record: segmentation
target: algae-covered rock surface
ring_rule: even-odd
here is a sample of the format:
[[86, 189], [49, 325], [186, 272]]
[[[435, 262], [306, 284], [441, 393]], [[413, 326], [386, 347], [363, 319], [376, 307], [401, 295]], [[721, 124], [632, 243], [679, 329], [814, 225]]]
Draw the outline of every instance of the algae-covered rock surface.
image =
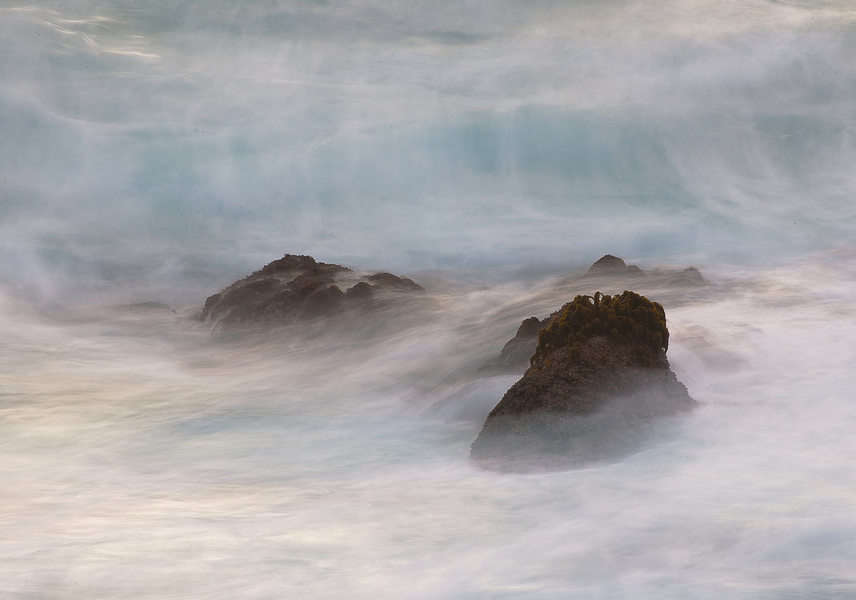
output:
[[669, 337], [664, 308], [659, 304], [630, 290], [618, 295], [579, 295], [560, 309], [540, 331], [535, 352], [524, 376], [510, 388], [489, 415], [472, 448], [472, 458], [486, 467], [513, 470], [564, 465], [608, 458], [632, 451], [637, 447], [654, 417], [673, 415], [691, 408], [695, 403], [670, 368], [666, 355]]
[[[627, 265], [624, 259], [607, 253], [592, 264], [583, 275], [563, 280], [564, 284], [576, 293], [599, 285], [619, 291], [624, 286], [639, 286], [663, 293], [667, 289], [673, 297], [676, 293], [685, 295], [688, 288], [697, 288], [700, 292], [709, 284], [696, 267], [643, 270], [635, 265]], [[483, 371], [492, 372], [522, 372], [528, 367], [537, 347], [540, 332], [548, 328], [558, 316], [559, 310], [542, 318], [532, 316], [523, 320], [514, 336], [504, 345], [498, 355], [488, 361], [483, 367]]]

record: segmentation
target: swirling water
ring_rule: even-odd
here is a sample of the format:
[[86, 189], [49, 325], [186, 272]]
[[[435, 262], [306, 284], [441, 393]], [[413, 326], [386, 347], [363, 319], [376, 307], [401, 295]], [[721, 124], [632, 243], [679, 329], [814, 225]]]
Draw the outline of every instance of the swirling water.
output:
[[[0, 519], [0, 597], [7, 598], [578, 598], [851, 598], [856, 596], [856, 472], [853, 467], [856, 258], [853, 99], [856, 94], [856, 14], [850, 2], [718, 1], [489, 2], [201, 2], [64, 0], [0, 5]], [[503, 474], [481, 471], [468, 461], [469, 447], [487, 413], [517, 376], [479, 376], [477, 367], [496, 353], [523, 317], [546, 315], [585, 287], [560, 280], [606, 252], [619, 254], [644, 266], [697, 264], [712, 285], [696, 289], [641, 289], [666, 306], [672, 338], [669, 359], [701, 407], [622, 459], [559, 473]], [[282, 332], [264, 339], [223, 341], [190, 317], [206, 295], [285, 252], [309, 253], [322, 260], [409, 273], [429, 288], [425, 305], [402, 320], [366, 321], [364, 338]], [[168, 302], [172, 309], [133, 302]]]
[[46, 318], [9, 302], [3, 305], [4, 364], [0, 456], [4, 481], [0, 543], [0, 579], [6, 597], [205, 598], [338, 597], [493, 597], [846, 598], [856, 592], [851, 566], [856, 559], [856, 478], [851, 463], [856, 407], [852, 404], [856, 255], [837, 252], [785, 269], [708, 274], [715, 282], [703, 292], [672, 292], [672, 366], [702, 405], [692, 415], [664, 426], [661, 436], [623, 459], [558, 473], [502, 474], [482, 471], [469, 462], [468, 451], [483, 418], [515, 376], [463, 377], [455, 370], [470, 359], [488, 360], [533, 305], [519, 300], [537, 295], [546, 306], [567, 295], [551, 281], [478, 289], [452, 287], [420, 321], [368, 343], [344, 343], [336, 336], [300, 342], [290, 337], [246, 343], [215, 342], [200, 323], [165, 309], [115, 308], [88, 315]]

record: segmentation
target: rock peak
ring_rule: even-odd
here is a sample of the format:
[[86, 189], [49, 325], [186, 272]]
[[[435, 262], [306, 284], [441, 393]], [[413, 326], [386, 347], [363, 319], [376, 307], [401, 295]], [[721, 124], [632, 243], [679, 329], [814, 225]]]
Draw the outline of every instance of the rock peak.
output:
[[588, 271], [589, 274], [597, 274], [607, 272], [622, 272], [627, 269], [627, 265], [624, 260], [616, 256], [610, 254], [606, 254], [592, 264]]
[[510, 388], [488, 416], [481, 432], [472, 447], [472, 458], [483, 466], [504, 470], [555, 468], [613, 457], [632, 451], [653, 417], [670, 415], [692, 408], [695, 403], [671, 370], [666, 355], [669, 337], [664, 309], [660, 304], [632, 291], [624, 291], [621, 295], [610, 296], [597, 292], [593, 296], [579, 295], [553, 315], [540, 333], [531, 365], [523, 377]]

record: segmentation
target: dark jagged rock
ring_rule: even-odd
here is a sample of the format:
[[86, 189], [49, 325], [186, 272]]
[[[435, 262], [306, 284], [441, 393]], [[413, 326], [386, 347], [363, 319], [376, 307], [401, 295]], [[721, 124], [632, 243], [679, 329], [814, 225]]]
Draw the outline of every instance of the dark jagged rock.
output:
[[226, 328], [231, 328], [263, 323], [285, 323], [297, 320], [307, 320], [341, 314], [350, 310], [366, 310], [382, 305], [376, 298], [378, 292], [390, 292], [394, 295], [404, 292], [420, 292], [423, 288], [411, 280], [388, 273], [379, 273], [363, 276], [344, 266], [316, 261], [313, 257], [287, 254], [280, 259], [273, 261], [254, 273], [206, 299], [201, 315], [202, 319]]
[[472, 457], [484, 466], [513, 470], [570, 464], [606, 458], [626, 451], [636, 443], [639, 434], [653, 417], [675, 414], [692, 407], [695, 403], [671, 370], [666, 355], [669, 337], [663, 306], [629, 290], [620, 295], [578, 296], [551, 317], [547, 325], [542, 327], [530, 367], [522, 378], [510, 388], [489, 415], [481, 432], [472, 447]]

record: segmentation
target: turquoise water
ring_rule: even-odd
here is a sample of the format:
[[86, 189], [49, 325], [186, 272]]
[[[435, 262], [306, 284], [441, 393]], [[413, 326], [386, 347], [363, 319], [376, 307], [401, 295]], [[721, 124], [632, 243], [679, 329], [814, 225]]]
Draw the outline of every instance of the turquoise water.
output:
[[674, 1], [655, 7], [635, 1], [463, 4], [456, 3], [322, 2], [102, 2], [70, 1], [1, 7], [0, 109], [3, 210], [3, 280], [45, 300], [132, 286], [188, 300], [288, 251], [395, 270], [504, 268], [535, 263], [583, 266], [607, 251], [630, 257], [658, 257], [671, 262], [719, 261], [764, 264], [849, 242], [854, 225], [853, 174], [854, 16], [848, 1], [817, 6], [756, 0], [733, 6], [699, 0], [691, 8]]

